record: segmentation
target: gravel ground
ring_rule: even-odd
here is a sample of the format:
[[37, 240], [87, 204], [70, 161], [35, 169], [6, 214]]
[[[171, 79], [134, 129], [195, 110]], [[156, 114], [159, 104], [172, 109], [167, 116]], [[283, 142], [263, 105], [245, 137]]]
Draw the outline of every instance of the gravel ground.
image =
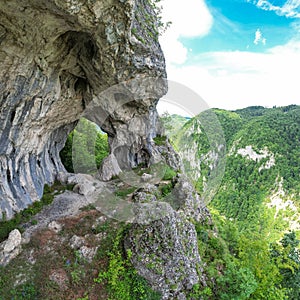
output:
[[[108, 195], [113, 193], [115, 186], [113, 182], [107, 183], [99, 181], [94, 178], [92, 182], [89, 177], [88, 180], [84, 176], [79, 178], [76, 174], [77, 189], [75, 185], [74, 190], [80, 191], [82, 186], [87, 191], [85, 195], [75, 192], [70, 191], [66, 191], [59, 195], [55, 196], [54, 201], [50, 205], [43, 208], [41, 212], [36, 215], [33, 219], [37, 221], [37, 224], [32, 225], [32, 221], [28, 223], [24, 224], [25, 231], [22, 235], [24, 242], [28, 242], [32, 234], [38, 230], [45, 228], [53, 221], [56, 221], [63, 218], [77, 215], [80, 211], [80, 209], [90, 204], [95, 204], [98, 196], [104, 193]], [[101, 211], [101, 207], [96, 205], [97, 209]]]

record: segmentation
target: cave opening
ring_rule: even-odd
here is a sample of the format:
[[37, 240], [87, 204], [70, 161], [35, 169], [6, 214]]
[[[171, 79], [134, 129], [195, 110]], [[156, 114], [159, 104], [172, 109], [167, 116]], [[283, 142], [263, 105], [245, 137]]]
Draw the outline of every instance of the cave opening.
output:
[[100, 166], [104, 158], [108, 156], [109, 150], [108, 137], [106, 133], [102, 131], [100, 127], [95, 123], [85, 118], [81, 118], [76, 126], [73, 131], [71, 131], [67, 138], [64, 148], [60, 152], [60, 157], [63, 164], [66, 170], [71, 173], [79, 173], [95, 175], [97, 173]]

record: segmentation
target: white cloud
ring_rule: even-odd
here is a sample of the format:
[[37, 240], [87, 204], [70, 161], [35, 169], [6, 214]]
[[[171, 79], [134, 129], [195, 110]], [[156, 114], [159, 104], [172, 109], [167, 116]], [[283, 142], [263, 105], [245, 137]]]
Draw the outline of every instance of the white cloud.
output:
[[183, 64], [186, 61], [187, 57], [188, 51], [178, 39], [179, 37], [176, 33], [168, 30], [160, 39], [160, 43], [164, 52], [167, 63]]
[[300, 18], [300, 0], [288, 0], [281, 6], [275, 5], [269, 1], [265, 0], [261, 0], [257, 1], [253, 1], [256, 5], [258, 7], [264, 10], [271, 11], [275, 11], [278, 15], [293, 18]]
[[173, 23], [170, 30], [176, 32], [180, 36], [192, 37], [204, 35], [208, 33], [211, 27], [212, 23], [212, 17], [206, 5], [204, 0], [189, 0], [181, 1], [167, 0], [163, 0], [161, 3], [163, 7], [162, 15], [164, 23], [170, 21]]
[[259, 105], [272, 107], [273, 105], [282, 106], [290, 104], [300, 104], [299, 86], [300, 68], [300, 42], [292, 41], [283, 46], [275, 47], [266, 53], [255, 53], [238, 51], [230, 52], [217, 52], [205, 54], [201, 54], [198, 58], [197, 64], [193, 66], [169, 66], [168, 71], [169, 79], [182, 83], [189, 87], [200, 95], [207, 102], [210, 107], [216, 107], [230, 109], [241, 108], [252, 105]]
[[255, 33], [255, 37], [253, 43], [256, 45], [260, 44], [258, 43], [260, 42], [264, 45], [266, 45], [266, 39], [267, 38], [263, 37], [263, 35], [260, 29], [257, 29]]
[[160, 42], [165, 54], [168, 63], [182, 64], [186, 60], [188, 51], [179, 40], [180, 37], [193, 37], [202, 36], [208, 33], [213, 23], [213, 19], [206, 5], [204, 0], [184, 0], [186, 1], [163, 0], [161, 3], [163, 7], [162, 15], [164, 23], [168, 22], [172, 22], [171, 26], [168, 29], [160, 38]]
[[[184, 1], [164, 0], [164, 20], [173, 22], [172, 26], [160, 39], [166, 58], [167, 65], [168, 79], [176, 81], [189, 87], [196, 92], [207, 102], [210, 107], [216, 107], [230, 109], [243, 108], [251, 105], [274, 106], [282, 106], [290, 104], [300, 104], [299, 82], [300, 72], [300, 41], [291, 41], [285, 45], [274, 47], [263, 53], [255, 53], [247, 51], [235, 51], [202, 53], [192, 61], [189, 61], [190, 66], [184, 65], [189, 50], [178, 40], [183, 36], [202, 36], [207, 34], [212, 26], [213, 18], [203, 0], [188, 0]], [[277, 7], [273, 6], [267, 1], [260, 0], [256, 3], [265, 9], [278, 11]], [[266, 40], [259, 28], [255, 34], [254, 42], [265, 44]], [[290, 3], [290, 9], [295, 7], [300, 1], [287, 1], [284, 6], [286, 11]], [[230, 22], [225, 21], [224, 25], [233, 26]]]
[[253, 43], [257, 45], [260, 40], [261, 40], [262, 36], [260, 29], [257, 29], [255, 33], [255, 38], [253, 42]]

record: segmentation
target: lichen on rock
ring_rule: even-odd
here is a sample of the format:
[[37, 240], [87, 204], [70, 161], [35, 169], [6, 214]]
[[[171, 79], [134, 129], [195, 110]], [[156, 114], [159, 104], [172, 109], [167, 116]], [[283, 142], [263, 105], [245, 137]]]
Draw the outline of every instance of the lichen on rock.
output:
[[0, 246], [0, 266], [4, 266], [6, 265], [20, 253], [21, 249], [21, 245], [22, 239], [21, 234], [18, 229], [14, 229], [14, 230], [10, 232], [8, 239], [1, 243]]
[[210, 215], [202, 200], [195, 192], [194, 188], [184, 175], [179, 174], [173, 178], [172, 189], [168, 195], [164, 196], [159, 193], [159, 189], [154, 185], [149, 184], [135, 192], [133, 196], [135, 202], [137, 203], [135, 209], [135, 218], [131, 227], [125, 239], [125, 248], [129, 250], [132, 254], [131, 259], [133, 264], [141, 276], [145, 277], [154, 289], [162, 293], [162, 299], [186, 299], [186, 295], [193, 290], [193, 286], [197, 284], [206, 285], [206, 283], [203, 273], [201, 260], [198, 249], [197, 238], [194, 222], [211, 223]]
[[187, 292], [192, 290], [193, 286], [200, 282], [204, 285], [205, 281], [201, 276], [202, 272], [201, 261], [198, 250], [196, 231], [194, 225], [181, 216], [177, 212], [170, 207], [166, 216], [154, 221], [147, 225], [133, 224], [125, 241], [125, 246], [133, 252], [132, 259], [132, 263], [138, 271], [141, 276], [145, 277], [154, 289], [162, 293], [162, 299], [177, 299], [181, 294], [181, 299], [184, 299]]

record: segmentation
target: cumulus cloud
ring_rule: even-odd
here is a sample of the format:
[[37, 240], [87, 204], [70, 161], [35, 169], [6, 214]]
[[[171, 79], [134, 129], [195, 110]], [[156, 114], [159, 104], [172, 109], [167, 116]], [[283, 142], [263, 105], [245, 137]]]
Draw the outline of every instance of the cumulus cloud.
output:
[[262, 43], [264, 45], [266, 45], [266, 38], [264, 38], [262, 33], [260, 29], [257, 29], [255, 33], [255, 37], [253, 42], [255, 45], [259, 45], [257, 44]]
[[213, 23], [213, 19], [206, 5], [204, 0], [184, 0], [186, 1], [163, 0], [161, 3], [163, 8], [162, 15], [164, 23], [171, 22], [172, 24], [164, 34], [160, 38], [160, 42], [165, 54], [167, 63], [171, 63], [180, 64], [184, 63], [187, 57], [188, 51], [180, 41], [180, 37], [194, 37], [207, 35]]
[[[164, 0], [164, 20], [173, 22], [172, 26], [160, 39], [166, 57], [168, 78], [185, 85], [196, 92], [212, 107], [231, 109], [241, 108], [252, 105], [272, 106], [277, 105], [300, 104], [299, 92], [300, 62], [300, 41], [293, 40], [284, 45], [271, 48], [263, 53], [256, 53], [248, 51], [230, 51], [202, 53], [189, 62], [188, 66], [184, 64], [187, 58], [188, 50], [180, 41], [180, 37], [186, 37], [203, 36], [209, 33], [213, 20], [212, 15], [205, 4], [204, 0], [188, 0], [184, 1]], [[264, 9], [273, 10], [279, 13], [278, 8], [271, 5], [268, 1], [256, 0], [255, 3]], [[265, 44], [266, 40], [261, 30], [257, 28], [254, 38], [254, 44]], [[288, 10], [288, 2], [290, 13], [292, 7], [296, 9], [298, 1], [286, 1], [284, 8]], [[255, 0], [246, 0], [250, 2]]]
[[285, 45], [275, 47], [264, 53], [257, 53], [242, 51], [214, 52], [199, 55], [197, 63], [192, 66], [171, 66], [168, 71], [169, 79], [185, 84], [196, 92], [212, 107], [231, 109], [241, 108], [252, 105], [261, 105], [271, 107], [275, 105], [280, 106], [291, 104], [300, 104], [298, 81], [300, 74], [300, 41], [291, 41]]
[[287, 0], [283, 5], [279, 6], [280, 5], [275, 5], [269, 1], [265, 0], [257, 0], [255, 1], [250, 1], [255, 4], [256, 4], [257, 7], [264, 10], [276, 12], [278, 15], [292, 18], [300, 18], [300, 0]]

